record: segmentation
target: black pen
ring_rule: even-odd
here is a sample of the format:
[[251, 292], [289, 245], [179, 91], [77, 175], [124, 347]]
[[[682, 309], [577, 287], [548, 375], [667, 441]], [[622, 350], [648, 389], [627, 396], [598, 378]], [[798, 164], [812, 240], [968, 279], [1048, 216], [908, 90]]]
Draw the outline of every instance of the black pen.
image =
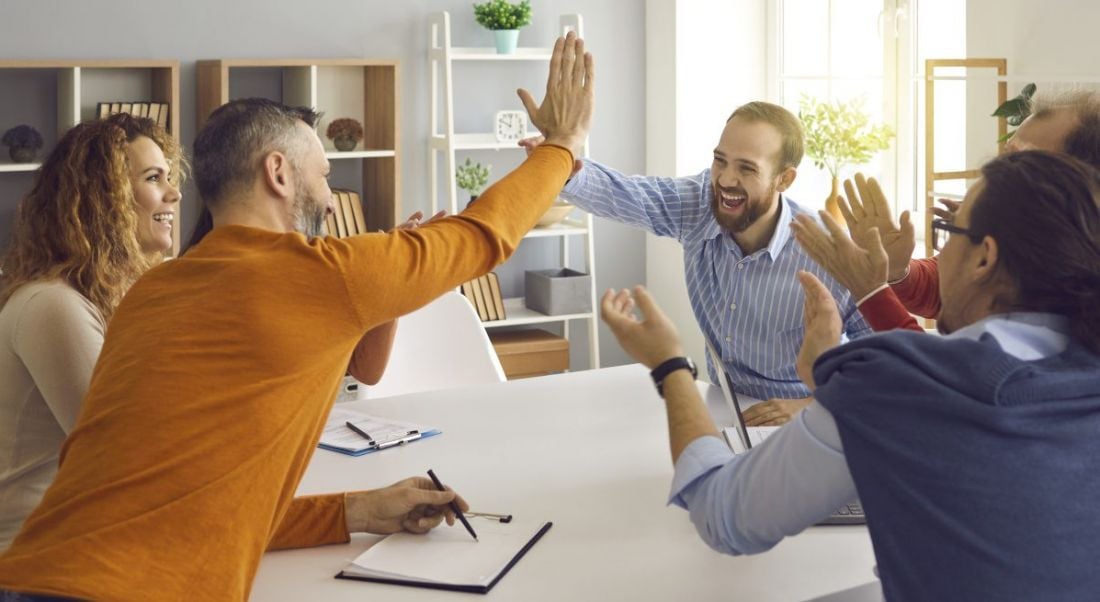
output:
[[[475, 540], [478, 541], [478, 537], [472, 527], [459, 508], [456, 502], [452, 500], [449, 504], [450, 507], [460, 521]], [[427, 472], [437, 489], [441, 491], [446, 491], [445, 487], [430, 468]]]
[[361, 429], [349, 421], [345, 422], [346, 427], [364, 438], [368, 441], [371, 446], [377, 445], [375, 440], [365, 431]]

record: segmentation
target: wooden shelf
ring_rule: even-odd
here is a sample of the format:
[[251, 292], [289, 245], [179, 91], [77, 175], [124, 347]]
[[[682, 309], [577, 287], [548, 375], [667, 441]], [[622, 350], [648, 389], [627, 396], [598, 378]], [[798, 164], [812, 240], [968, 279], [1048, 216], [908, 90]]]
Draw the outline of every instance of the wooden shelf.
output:
[[591, 312], [557, 315], [551, 316], [537, 312], [526, 307], [524, 298], [504, 298], [505, 315], [509, 318], [502, 320], [483, 322], [485, 328], [497, 328], [501, 327], [560, 322], [578, 319], [584, 319], [591, 320], [595, 318], [595, 314]]
[[[334, 179], [334, 186], [358, 189], [364, 202], [364, 210], [369, 230], [388, 230], [404, 219], [400, 203], [400, 102], [398, 90], [399, 66], [397, 60], [354, 58], [290, 58], [286, 59], [219, 59], [198, 61], [197, 123], [199, 128], [216, 108], [238, 97], [260, 95], [291, 105], [307, 106], [324, 113], [317, 128], [329, 159], [335, 161], [361, 160], [361, 179], [354, 183]], [[328, 122], [343, 117], [357, 119], [364, 127], [363, 151], [338, 152], [324, 135]]]
[[396, 156], [396, 151], [392, 150], [365, 150], [361, 151], [326, 151], [325, 155], [329, 160], [352, 159], [379, 158], [391, 158]]
[[41, 165], [41, 163], [34, 163], [0, 163], [0, 172], [6, 172], [10, 173], [21, 172], [32, 172], [38, 169]]

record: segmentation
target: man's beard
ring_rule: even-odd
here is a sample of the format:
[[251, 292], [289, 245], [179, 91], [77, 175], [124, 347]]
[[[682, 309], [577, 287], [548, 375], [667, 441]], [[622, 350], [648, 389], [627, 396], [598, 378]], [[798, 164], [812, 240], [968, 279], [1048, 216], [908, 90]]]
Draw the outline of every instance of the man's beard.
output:
[[743, 188], [737, 187], [724, 189], [728, 192], [742, 193], [746, 196], [745, 207], [739, 216], [735, 217], [724, 214], [719, 207], [721, 202], [719, 197], [720, 189], [712, 184], [712, 213], [722, 229], [732, 233], [740, 233], [745, 231], [764, 215], [770, 209], [770, 199], [774, 198], [777, 191], [777, 184], [771, 185], [763, 198], [749, 196]]
[[296, 197], [293, 205], [295, 229], [310, 239], [322, 236], [324, 232], [325, 215], [327, 211], [327, 205], [311, 195], [303, 186], [299, 185], [296, 189]]

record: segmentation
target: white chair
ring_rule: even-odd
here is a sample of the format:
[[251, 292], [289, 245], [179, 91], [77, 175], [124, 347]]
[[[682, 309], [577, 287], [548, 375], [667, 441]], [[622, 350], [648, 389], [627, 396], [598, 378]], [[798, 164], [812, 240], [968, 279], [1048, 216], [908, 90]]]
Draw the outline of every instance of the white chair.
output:
[[466, 297], [451, 290], [420, 309], [400, 318], [390, 359], [381, 380], [374, 386], [361, 385], [366, 391], [366, 398], [374, 398], [506, 381], [502, 367], [478, 316]]

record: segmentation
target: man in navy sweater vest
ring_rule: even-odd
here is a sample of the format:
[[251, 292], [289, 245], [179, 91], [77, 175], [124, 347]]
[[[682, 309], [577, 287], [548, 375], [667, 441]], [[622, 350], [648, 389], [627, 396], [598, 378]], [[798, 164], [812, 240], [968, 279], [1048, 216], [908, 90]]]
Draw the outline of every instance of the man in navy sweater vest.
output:
[[[829, 293], [810, 273], [799, 274], [806, 296], [806, 336], [799, 357], [799, 373], [816, 398], [805, 411], [750, 452], [735, 457], [722, 442], [687, 370], [670, 371], [663, 380], [676, 473], [669, 501], [687, 509], [703, 540], [728, 554], [758, 553], [820, 520], [858, 495], [864, 506], [885, 596], [890, 600], [1085, 600], [1100, 597], [1100, 525], [1095, 504], [1100, 497], [1100, 181], [1090, 167], [1066, 156], [1030, 151], [1002, 156], [985, 165], [953, 222], [941, 227], [951, 233], [940, 255], [942, 311], [938, 317], [942, 336], [895, 330], [838, 346], [841, 320]], [[684, 354], [675, 329], [640, 286], [631, 293], [610, 291], [602, 299], [602, 315], [628, 353], [652, 369]], [[643, 317], [632, 315], [636, 301]]]

